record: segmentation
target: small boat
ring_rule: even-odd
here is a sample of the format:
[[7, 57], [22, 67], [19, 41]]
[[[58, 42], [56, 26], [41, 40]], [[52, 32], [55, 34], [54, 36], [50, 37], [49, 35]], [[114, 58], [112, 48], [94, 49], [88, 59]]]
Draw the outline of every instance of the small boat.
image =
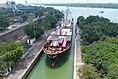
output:
[[99, 11], [99, 13], [104, 13], [104, 11]]

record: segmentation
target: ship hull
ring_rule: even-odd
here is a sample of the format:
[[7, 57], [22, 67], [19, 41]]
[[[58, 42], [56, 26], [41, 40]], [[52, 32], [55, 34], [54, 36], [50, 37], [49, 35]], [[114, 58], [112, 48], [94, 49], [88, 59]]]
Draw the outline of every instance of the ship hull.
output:
[[[61, 62], [59, 61], [64, 62], [68, 59], [68, 58], [70, 54], [69, 49], [70, 51], [70, 48], [65, 51], [59, 54], [54, 57], [49, 55], [47, 55], [47, 59], [51, 60], [50, 61], [50, 62], [49, 66], [53, 68], [58, 64], [60, 64], [57, 62]], [[70, 45], [70, 47], [71, 47], [71, 46]], [[61, 64], [62, 66], [62, 63]]]
[[[71, 45], [70, 43], [70, 46], [64, 51], [58, 54], [47, 54], [47, 57], [53, 60], [54, 59], [61, 56], [62, 55], [66, 53], [68, 53], [66, 52], [70, 49]], [[48, 53], [44, 50], [43, 48], [44, 53]]]

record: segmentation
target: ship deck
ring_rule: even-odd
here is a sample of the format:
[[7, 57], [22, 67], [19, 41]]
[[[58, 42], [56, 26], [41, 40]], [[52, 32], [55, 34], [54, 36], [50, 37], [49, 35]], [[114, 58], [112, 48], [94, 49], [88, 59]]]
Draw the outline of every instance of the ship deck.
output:
[[63, 47], [61, 47], [57, 46], [53, 47], [49, 46], [43, 48], [45, 49], [43, 49], [46, 54], [58, 54], [62, 53], [67, 50], [69, 49], [70, 45], [71, 44], [67, 44], [67, 46]]

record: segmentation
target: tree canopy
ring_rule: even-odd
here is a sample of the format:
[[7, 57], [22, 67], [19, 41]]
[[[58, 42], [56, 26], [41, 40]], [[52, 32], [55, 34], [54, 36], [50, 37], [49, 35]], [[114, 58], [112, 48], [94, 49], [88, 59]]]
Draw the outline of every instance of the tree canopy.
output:
[[45, 13], [45, 18], [43, 18], [43, 21], [39, 23], [35, 23], [28, 25], [24, 28], [25, 33], [29, 36], [31, 37], [29, 38], [33, 38], [36, 37], [37, 40], [40, 36], [41, 38], [41, 35], [45, 33], [43, 32], [51, 28], [55, 28], [57, 23], [63, 16], [62, 12], [60, 12], [60, 11], [50, 7], [45, 8], [43, 7], [35, 7], [35, 10], [38, 10], [34, 12], [36, 17], [39, 16], [40, 19], [40, 16], [44, 16]]
[[23, 22], [27, 20], [28, 19], [27, 15], [22, 15], [21, 17], [23, 20]]
[[100, 78], [100, 74], [96, 72], [96, 70], [92, 64], [84, 64], [84, 65], [80, 67], [80, 69], [79, 70], [81, 74], [82, 72], [82, 74], [81, 78], [84, 79], [99, 79]]
[[27, 35], [31, 37], [29, 38], [34, 38], [35, 36], [37, 40], [40, 36], [41, 37], [42, 34], [44, 34], [44, 29], [43, 31], [42, 26], [37, 23], [33, 23], [35, 24], [30, 24], [26, 26], [25, 26], [24, 30]]
[[116, 23], [111, 23], [109, 19], [103, 17], [95, 16], [90, 16], [85, 19], [83, 16], [79, 16], [81, 17], [78, 17], [77, 22], [79, 26], [80, 30], [81, 28], [81, 33], [83, 41], [90, 43], [88, 44], [95, 42], [93, 41], [97, 41], [101, 39], [102, 37], [107, 36], [111, 36], [116, 37], [118, 34], [118, 30], [117, 32], [118, 28], [118, 24]]
[[93, 64], [94, 66], [97, 70], [97, 72], [101, 73], [103, 77], [103, 75], [108, 75], [110, 74], [111, 76], [111, 72], [114, 72], [116, 74], [115, 72], [118, 72], [118, 71], [115, 71], [115, 68], [114, 71], [110, 69], [109, 70], [109, 65], [111, 69], [111, 65], [112, 66], [111, 64], [116, 64], [118, 65], [118, 58], [117, 60], [118, 54], [118, 38], [112, 38], [108, 37], [104, 40], [101, 40], [93, 43], [89, 45], [82, 46], [82, 51], [83, 55], [82, 53], [83, 58], [82, 58], [85, 63], [89, 64]]
[[88, 74], [90, 75], [86, 74], [89, 72], [93, 72], [96, 75], [96, 73], [100, 75], [95, 77], [97, 77], [98, 78], [94, 78], [93, 79], [117, 79], [118, 77], [118, 73], [116, 72], [118, 72], [117, 68], [118, 64], [118, 36], [117, 38], [118, 32], [118, 24], [116, 23], [114, 23], [110, 22], [110, 20], [106, 18], [97, 16], [90, 16], [85, 19], [83, 16], [80, 16], [77, 20], [77, 24], [78, 24], [81, 31], [81, 35], [82, 39], [83, 39], [81, 48], [82, 52], [82, 59], [84, 62], [85, 63], [89, 66], [91, 63], [94, 68], [95, 72], [94, 72], [90, 70], [83, 69], [82, 76], [86, 76], [83, 78], [88, 79], [89, 79], [89, 78], [87, 77], [90, 76], [91, 78], [90, 79], [91, 79], [92, 79], [92, 78], [91, 76], [92, 73]]
[[0, 71], [12, 66], [17, 63], [17, 62], [21, 57], [23, 53], [23, 49], [24, 51], [22, 44], [17, 42], [4, 42], [6, 43], [1, 43], [0, 46]]
[[4, 29], [9, 26], [9, 21], [8, 23], [7, 19], [4, 18], [6, 17], [0, 16], [0, 28], [3, 28]]

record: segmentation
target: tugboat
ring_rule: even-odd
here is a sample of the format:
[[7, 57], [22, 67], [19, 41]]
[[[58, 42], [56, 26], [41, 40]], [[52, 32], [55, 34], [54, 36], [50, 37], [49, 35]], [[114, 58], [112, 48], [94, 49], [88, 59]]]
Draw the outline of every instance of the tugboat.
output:
[[60, 56], [61, 55], [67, 53], [64, 51], [66, 51], [70, 48], [71, 44], [72, 36], [73, 20], [74, 19], [71, 20], [67, 18], [67, 16], [69, 13], [67, 13], [68, 11], [67, 9], [66, 13], [67, 15], [66, 14], [66, 19], [64, 20], [65, 19], [62, 20], [60, 25], [56, 27], [57, 29], [51, 33], [51, 35], [47, 38], [47, 42], [45, 44], [43, 48], [44, 53], [46, 53], [48, 57], [52, 60], [52, 62], [51, 66], [54, 67], [55, 66], [57, 61], [59, 60]]

